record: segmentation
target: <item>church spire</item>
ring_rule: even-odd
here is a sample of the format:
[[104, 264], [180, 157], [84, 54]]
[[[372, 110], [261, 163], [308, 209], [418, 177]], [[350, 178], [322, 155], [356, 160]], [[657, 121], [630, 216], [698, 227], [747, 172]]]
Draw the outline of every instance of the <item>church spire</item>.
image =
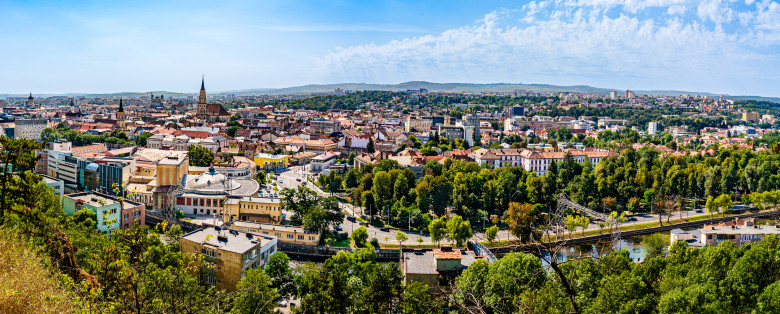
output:
[[123, 102], [121, 97], [120, 99], [119, 107], [118, 111], [120, 112], [124, 112], [123, 107]]
[[[207, 100], [206, 97], [205, 84], [205, 80], [206, 79], [202, 78], [202, 82], [200, 91], [199, 96], [199, 105], [201, 104], [205, 105]], [[204, 114], [205, 112], [205, 107], [204, 105], [202, 109], [200, 105], [199, 108], [199, 112], [203, 111]]]

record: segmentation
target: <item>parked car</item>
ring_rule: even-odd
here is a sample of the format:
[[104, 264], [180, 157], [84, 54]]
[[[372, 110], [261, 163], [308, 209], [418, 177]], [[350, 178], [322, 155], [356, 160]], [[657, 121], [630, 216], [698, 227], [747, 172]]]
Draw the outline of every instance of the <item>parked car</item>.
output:
[[334, 226], [334, 229], [337, 231], [342, 231], [343, 229], [342, 227], [337, 225], [338, 226]]
[[382, 227], [381, 226], [380, 231], [387, 232], [391, 231], [390, 230], [390, 228], [388, 227]]
[[279, 183], [283, 183], [283, 180], [281, 179], [278, 180]]
[[354, 223], [355, 221], [356, 223], [356, 218], [352, 216], [347, 216], [346, 219], [347, 220]]
[[367, 228], [368, 224], [367, 222], [362, 222], [362, 220], [359, 224], [363, 226], [366, 226]]
[[630, 217], [626, 220], [629, 222], [631, 222], [638, 221], [638, 219], [634, 217]]
[[703, 209], [696, 209], [695, 212], [698, 213], [703, 213]]
[[301, 182], [302, 180], [300, 178], [296, 178], [296, 181]]

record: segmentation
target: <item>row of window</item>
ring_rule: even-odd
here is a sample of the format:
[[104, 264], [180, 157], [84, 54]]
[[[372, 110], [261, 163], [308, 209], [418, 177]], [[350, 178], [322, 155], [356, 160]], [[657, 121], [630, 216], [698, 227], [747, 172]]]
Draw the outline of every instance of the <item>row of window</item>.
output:
[[239, 208], [246, 209], [258, 209], [273, 210], [278, 211], [280, 207], [265, 205], [266, 206], [261, 205], [251, 204], [242, 204], [240, 205], [241, 207]]

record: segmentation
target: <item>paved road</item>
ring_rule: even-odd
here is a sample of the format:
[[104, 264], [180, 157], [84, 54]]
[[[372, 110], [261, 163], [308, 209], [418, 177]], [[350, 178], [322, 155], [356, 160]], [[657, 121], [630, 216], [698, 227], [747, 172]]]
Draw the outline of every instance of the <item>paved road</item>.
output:
[[[281, 173], [277, 176], [277, 184], [280, 190], [283, 188], [297, 189], [298, 186], [306, 182], [306, 186], [314, 191], [321, 197], [327, 197], [331, 194], [323, 191], [317, 186], [310, 181], [316, 180], [316, 176], [309, 172], [302, 166], [289, 167], [287, 171]], [[398, 244], [395, 240], [396, 231], [384, 232], [372, 225], [367, 226], [370, 238], [377, 238], [379, 242]], [[359, 216], [362, 212], [362, 208], [348, 203], [339, 202], [340, 209], [349, 215], [355, 216], [356, 211]], [[361, 225], [349, 221], [345, 218], [340, 226], [343, 232], [350, 233]], [[408, 234], [409, 240], [405, 243], [409, 244], [414, 243], [420, 238], [419, 234]], [[424, 244], [431, 244], [430, 238], [423, 236]], [[385, 237], [388, 237], [388, 241], [384, 241]], [[282, 180], [280, 184], [278, 178]], [[301, 181], [296, 180], [301, 178]]]
[[[309, 172], [302, 166], [294, 166], [276, 176], [277, 183], [280, 192], [282, 188], [288, 188], [295, 189], [304, 182], [307, 182], [306, 186], [313, 190], [321, 197], [327, 197], [331, 195], [323, 191], [317, 186], [313, 184], [310, 180], [316, 180], [316, 176]], [[370, 238], [376, 238], [382, 243], [398, 244], [394, 239], [397, 231], [384, 232], [375, 226], [369, 225], [368, 230]], [[658, 214], [641, 214], [632, 216], [637, 221], [627, 221], [623, 226], [659, 221]], [[419, 233], [407, 233], [409, 239], [405, 244], [419, 244], [418, 239], [423, 238], [422, 244], [433, 244], [429, 237], [425, 235], [420, 236]], [[345, 203], [339, 202], [340, 208], [349, 215], [358, 216], [363, 212], [360, 207]], [[705, 215], [708, 216], [705, 209], [702, 213], [697, 213], [692, 209], [681, 212], [674, 212], [670, 218], [675, 219], [682, 217], [686, 218]], [[345, 219], [341, 225], [343, 232], [351, 233], [354, 229], [358, 228], [359, 224], [353, 223]], [[497, 236], [497, 240], [504, 240], [515, 239], [507, 230], [500, 230]], [[483, 232], [474, 231], [474, 240], [483, 241], [487, 241]], [[598, 230], [599, 228], [597, 221], [592, 221], [586, 230]], [[667, 215], [663, 215], [662, 218], [665, 224]], [[484, 225], [488, 227], [492, 224], [488, 221]], [[581, 228], [577, 228], [576, 233], [582, 232]], [[697, 207], [705, 205], [701, 201]], [[282, 182], [277, 182], [280, 178]]]

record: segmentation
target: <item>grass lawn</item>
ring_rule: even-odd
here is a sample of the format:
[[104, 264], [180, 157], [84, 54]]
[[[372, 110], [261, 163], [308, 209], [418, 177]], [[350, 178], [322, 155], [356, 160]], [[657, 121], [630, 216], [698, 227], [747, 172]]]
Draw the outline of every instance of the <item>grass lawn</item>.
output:
[[351, 245], [351, 239], [347, 238], [349, 239], [344, 240], [340, 240], [330, 239], [326, 240], [327, 245], [333, 247], [350, 247]]

